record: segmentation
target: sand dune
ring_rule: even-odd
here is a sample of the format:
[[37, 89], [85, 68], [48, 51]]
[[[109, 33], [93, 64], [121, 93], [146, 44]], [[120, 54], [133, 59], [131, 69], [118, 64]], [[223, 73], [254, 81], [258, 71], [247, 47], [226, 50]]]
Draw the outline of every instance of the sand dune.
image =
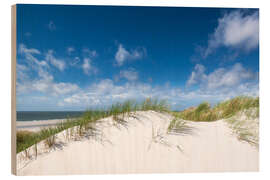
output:
[[192, 133], [184, 136], [167, 134], [167, 128], [172, 117], [167, 114], [163, 114], [151, 111], [145, 112], [137, 112], [135, 116], [139, 119], [129, 118], [129, 122], [128, 127], [118, 126], [114, 126], [111, 118], [106, 118], [102, 120], [97, 124], [97, 128], [101, 130], [102, 134], [92, 137], [81, 139], [66, 141], [64, 132], [57, 135], [57, 140], [61, 145], [46, 153], [41, 153], [34, 159], [26, 163], [22, 153], [17, 155], [18, 168], [17, 175], [44, 175], [67, 174], [89, 174], [124, 173], [163, 173], [198, 172], [213, 172], [236, 171], [258, 171], [259, 163], [259, 159], [258, 150], [247, 143], [238, 141], [227, 126], [223, 120], [212, 122], [188, 122], [192, 129]]

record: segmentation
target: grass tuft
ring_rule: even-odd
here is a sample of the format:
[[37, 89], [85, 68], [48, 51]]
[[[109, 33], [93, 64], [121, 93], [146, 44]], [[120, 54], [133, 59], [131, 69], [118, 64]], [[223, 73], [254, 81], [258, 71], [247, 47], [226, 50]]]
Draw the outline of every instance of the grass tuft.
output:
[[[28, 156], [27, 148], [38, 143], [44, 139], [49, 148], [55, 146], [56, 134], [66, 130], [66, 138], [70, 138], [74, 136], [82, 137], [95, 134], [98, 130], [94, 128], [98, 120], [107, 117], [112, 116], [116, 126], [117, 125], [127, 127], [127, 117], [135, 117], [132, 112], [152, 110], [158, 112], [170, 112], [173, 114], [174, 118], [170, 123], [166, 133], [173, 134], [179, 134], [183, 135], [192, 133], [192, 129], [188, 126], [184, 120], [199, 121], [204, 121], [209, 122], [224, 118], [229, 118], [241, 111], [252, 108], [256, 109], [252, 116], [259, 117], [259, 98], [240, 96], [218, 104], [212, 108], [209, 103], [205, 102], [201, 103], [198, 107], [192, 107], [181, 112], [171, 112], [169, 106], [167, 102], [168, 101], [148, 98], [141, 102], [137, 102], [133, 100], [129, 100], [122, 103], [116, 103], [106, 110], [87, 110], [81, 117], [74, 119], [66, 118], [68, 119], [53, 127], [45, 128], [38, 132], [22, 131], [17, 131], [17, 153], [24, 151], [27, 156]], [[238, 133], [240, 139], [248, 139], [245, 137], [249, 137], [249, 133], [244, 132], [242, 133]], [[251, 138], [247, 138], [251, 141], [254, 142]], [[78, 130], [73, 130], [75, 126]]]
[[[205, 102], [201, 104], [196, 108], [190, 108], [178, 113], [181, 118], [186, 120], [197, 121], [203, 121], [207, 122], [214, 121], [219, 120], [217, 119], [229, 118], [235, 115], [236, 113], [246, 109], [252, 108], [256, 108], [259, 109], [259, 98], [248, 97], [244, 96], [240, 96], [230, 100], [222, 102], [211, 108], [209, 103]], [[259, 116], [259, 110], [257, 110], [256, 115]]]
[[178, 135], [189, 135], [193, 134], [193, 128], [188, 125], [186, 121], [180, 118], [179, 114], [175, 113], [171, 114], [175, 117], [173, 119], [170, 123], [167, 129], [167, 133], [169, 134]]
[[[124, 118], [131, 116], [131, 113], [137, 111], [143, 111], [152, 110], [160, 112], [169, 111], [169, 107], [166, 101], [162, 100], [160, 101], [156, 99], [147, 98], [147, 99], [139, 103], [133, 100], [128, 100], [122, 103], [116, 103], [112, 105], [109, 109], [105, 110], [88, 110], [80, 117], [75, 119], [71, 119], [67, 117], [67, 120], [60, 123], [54, 127], [45, 128], [40, 131], [35, 133], [28, 131], [17, 131], [17, 144], [16, 142], [17, 149], [17, 153], [26, 150], [31, 146], [38, 143], [43, 140], [45, 140], [45, 142], [49, 148], [53, 147], [55, 144], [56, 134], [66, 130], [66, 138], [70, 137], [74, 135], [81, 137], [88, 135], [92, 135], [96, 132], [95, 125], [98, 120], [107, 117], [112, 116], [114, 121], [117, 125], [121, 125], [127, 127], [127, 122]], [[77, 131], [74, 131], [73, 127], [78, 127]]]
[[225, 119], [225, 121], [232, 130], [233, 132], [237, 137], [240, 141], [244, 141], [258, 148], [259, 146], [259, 119], [257, 115], [256, 114], [256, 107], [255, 109], [249, 108], [249, 109], [236, 113], [236, 115], [232, 117]]
[[[254, 98], [252, 97], [241, 96], [225, 101], [218, 104], [212, 108], [210, 106], [208, 103], [204, 103], [200, 104], [197, 108], [190, 108], [185, 110], [181, 112], [174, 112], [174, 116], [178, 116], [178, 117], [186, 120], [197, 121], [209, 122], [218, 120], [223, 119], [237, 136], [240, 141], [244, 141], [248, 143], [257, 147], [259, 146], [259, 97]], [[181, 122], [177, 122], [177, 118], [171, 122], [171, 123], [168, 129], [169, 132], [174, 132], [175, 127], [177, 127], [177, 123], [182, 123]]]

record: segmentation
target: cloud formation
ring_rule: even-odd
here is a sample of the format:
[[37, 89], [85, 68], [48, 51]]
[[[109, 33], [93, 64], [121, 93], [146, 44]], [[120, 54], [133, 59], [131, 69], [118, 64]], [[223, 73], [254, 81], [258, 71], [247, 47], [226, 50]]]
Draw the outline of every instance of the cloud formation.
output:
[[45, 58], [45, 59], [49, 62], [54, 66], [60, 70], [61, 71], [63, 71], [65, 69], [66, 65], [64, 60], [58, 59], [54, 56], [54, 54], [53, 50], [50, 50], [46, 53]]
[[91, 63], [90, 65], [91, 61], [89, 58], [85, 58], [84, 61], [83, 65], [82, 66], [83, 70], [85, 74], [89, 74], [89, 72], [91, 68]]
[[259, 15], [257, 11], [256, 11], [251, 14], [244, 13], [243, 11], [233, 11], [233, 12], [225, 14], [222, 18], [218, 19], [218, 25], [215, 29], [214, 33], [210, 35], [207, 48], [205, 48], [202, 54], [204, 58], [205, 58], [212, 53], [218, 48], [223, 46], [225, 47], [241, 49], [247, 51], [251, 50], [258, 47], [259, 41]]
[[119, 44], [118, 49], [115, 55], [116, 64], [119, 66], [122, 66], [126, 61], [131, 60], [137, 60], [143, 58], [143, 57], [146, 53], [145, 49], [143, 48], [139, 48], [132, 50], [128, 51], [122, 44]]
[[[40, 98], [45, 97], [42, 102], [42, 106], [52, 103], [55, 107], [58, 103], [60, 109], [84, 110], [88, 108], [92, 108], [105, 107], [109, 106], [113, 103], [130, 99], [142, 100], [149, 97], [168, 100], [173, 109], [179, 110], [199, 103], [203, 101], [208, 101], [213, 103], [240, 95], [257, 96], [259, 92], [258, 87], [258, 74], [249, 70], [241, 64], [237, 63], [230, 67], [217, 68], [209, 72], [203, 64], [196, 64], [194, 68], [186, 82], [186, 84], [190, 89], [180, 86], [171, 85], [170, 82], [151, 83], [152, 79], [142, 82], [139, 81], [139, 73], [134, 68], [122, 69], [116, 77], [126, 79], [126, 81], [113, 81], [107, 77], [103, 79], [99, 79], [80, 87], [76, 83], [59, 81], [52, 73], [55, 68], [59, 69], [61, 74], [65, 75], [69, 71], [64, 71], [70, 63], [65, 63], [63, 60], [55, 57], [55, 53], [51, 50], [43, 54], [38, 49], [28, 48], [22, 43], [17, 50], [21, 57], [25, 61], [18, 61], [17, 68], [17, 93], [21, 100], [23, 106], [32, 105], [31, 99], [36, 98], [35, 102]], [[71, 62], [74, 57], [74, 65], [79, 64], [74, 68], [78, 68], [79, 73], [89, 75], [97, 72], [92, 60], [96, 57], [96, 52], [87, 50], [79, 57], [67, 56]], [[122, 64], [131, 59], [126, 57], [132, 55], [139, 57], [133, 50], [128, 51], [122, 46], [125, 55]]]
[[70, 65], [73, 66], [77, 65], [80, 61], [80, 58], [77, 56], [75, 57], [71, 60]]
[[68, 94], [72, 92], [74, 92], [80, 88], [75, 84], [69, 83], [64, 83], [62, 82], [58, 83], [54, 82], [54, 79], [50, 77], [49, 77], [45, 79], [36, 79], [32, 81], [26, 81], [22, 83], [17, 82], [17, 91], [20, 95], [20, 93], [25, 93], [38, 92], [45, 93], [48, 97], [48, 95], [52, 95], [55, 96]]
[[134, 70], [136, 69], [131, 68], [127, 70], [121, 70], [119, 76], [120, 78], [124, 78], [128, 80], [129, 81], [134, 81], [138, 79], [138, 72]]
[[83, 61], [82, 67], [84, 74], [88, 75], [92, 74], [90, 73], [96, 74], [98, 70], [96, 70], [98, 69], [91, 64], [91, 59], [89, 58], [84, 58], [84, 63]]
[[198, 89], [190, 91], [191, 90], [186, 91], [183, 89], [166, 84], [161, 85], [157, 86], [152, 86], [151, 84], [139, 82], [127, 82], [123, 84], [119, 84], [115, 83], [110, 79], [104, 79], [96, 83], [91, 84], [88, 88], [80, 90], [67, 96], [59, 101], [58, 105], [62, 106], [71, 107], [75, 107], [81, 109], [104, 107], [109, 107], [112, 103], [121, 102], [130, 99], [135, 99], [139, 101], [149, 97], [163, 99], [168, 100], [172, 108], [179, 110], [202, 102], [203, 101], [208, 101], [214, 103], [234, 97], [238, 95], [258, 96], [258, 85], [256, 82], [252, 83], [248, 82], [239, 84], [240, 85], [234, 87], [233, 90], [224, 88], [225, 89]]
[[16, 66], [16, 76], [18, 80], [22, 80], [27, 79], [29, 78], [27, 74], [28, 69], [29, 70], [27, 66], [23, 65], [17, 63]]
[[[18, 78], [18, 79], [16, 83], [16, 89], [18, 94], [24, 93], [28, 94], [29, 93], [35, 92], [39, 92], [52, 95], [54, 96], [67, 94], [75, 91], [79, 90], [79, 88], [76, 84], [60, 82], [55, 82], [54, 79], [53, 75], [52, 75], [44, 69], [40, 68], [37, 73], [39, 75], [33, 79], [25, 78]], [[16, 71], [19, 72], [26, 69], [22, 69], [22, 65], [17, 64], [17, 67], [21, 67]]]
[[27, 48], [24, 44], [20, 44], [19, 47], [18, 51], [19, 51], [20, 54], [26, 54], [24, 55], [35, 54], [40, 54], [40, 51], [36, 49], [32, 48]]
[[189, 86], [200, 82], [205, 80], [207, 77], [207, 75], [205, 73], [205, 68], [204, 66], [200, 64], [196, 64], [193, 71], [192, 72], [187, 82], [188, 87]]
[[[160, 94], [157, 87], [157, 89], [156, 89], [152, 87], [148, 84], [142, 83], [134, 83], [126, 82], [126, 83], [122, 85], [118, 85], [114, 83], [111, 79], [104, 79], [99, 82], [91, 84], [89, 87], [83, 90], [65, 98], [63, 100], [66, 105], [86, 105], [83, 107], [87, 107], [108, 106], [112, 103], [119, 102], [129, 99], [132, 99], [141, 100], [147, 97], [156, 97], [158, 96], [165, 99], [166, 94]], [[175, 93], [169, 93], [172, 94], [177, 94]]]
[[18, 50], [19, 54], [20, 54], [27, 60], [26, 63], [30, 66], [28, 67], [32, 67], [34, 69], [38, 69], [38, 70], [42, 68], [46, 68], [49, 67], [48, 63], [46, 61], [42, 60], [38, 60], [35, 56], [35, 55], [39, 55], [41, 54], [39, 50], [32, 48], [27, 48], [24, 44], [20, 44]]
[[[79, 88], [76, 84], [60, 82], [55, 82], [53, 75], [49, 73], [50, 66], [47, 62], [54, 66], [60, 70], [63, 71], [65, 67], [64, 61], [55, 58], [51, 49], [45, 55], [46, 61], [37, 59], [34, 55], [41, 55], [41, 52], [39, 50], [32, 48], [27, 48], [24, 44], [20, 44], [18, 51], [25, 59], [24, 64], [25, 62], [28, 66], [21, 64], [18, 61], [16, 67], [17, 76], [16, 89], [18, 94], [25, 93], [40, 92], [42, 93], [54, 95], [54, 96], [67, 94], [75, 91], [79, 89]], [[29, 71], [37, 74], [33, 77], [28, 76]]]
[[98, 56], [98, 54], [96, 50], [91, 50], [87, 48], [83, 48], [82, 51], [84, 56], [87, 57], [93, 58]]
[[234, 88], [244, 82], [248, 81], [252, 81], [256, 80], [256, 78], [257, 74], [246, 69], [240, 63], [236, 63], [230, 68], [218, 68], [216, 69], [212, 72], [208, 74], [205, 73], [205, 68], [203, 65], [199, 64], [195, 65], [194, 69], [191, 74], [187, 82], [188, 87], [189, 86], [197, 84], [204, 88], [208, 89], [208, 90], [220, 88]]

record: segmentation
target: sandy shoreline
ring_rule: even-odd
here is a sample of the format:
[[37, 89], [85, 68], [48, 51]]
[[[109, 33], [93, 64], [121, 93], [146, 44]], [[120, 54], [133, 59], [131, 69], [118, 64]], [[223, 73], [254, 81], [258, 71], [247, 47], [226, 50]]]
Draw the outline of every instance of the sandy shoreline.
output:
[[[57, 141], [63, 145], [59, 148], [56, 148], [47, 153], [39, 155], [30, 162], [18, 169], [18, 175], [44, 175], [67, 174], [104, 174], [127, 173], [169, 173], [192, 172], [213, 172], [258, 171], [259, 167], [259, 154], [258, 150], [247, 143], [238, 141], [224, 121], [220, 120], [215, 122], [190, 122], [189, 124], [193, 129], [193, 134], [183, 136], [166, 134], [167, 127], [172, 117], [171, 116], [158, 113], [151, 111], [138, 113], [139, 121], [135, 119], [129, 119], [130, 122], [128, 128], [111, 126], [112, 118], [103, 119], [99, 126], [103, 133], [101, 141], [92, 138], [73, 141], [66, 141], [64, 132], [57, 135]], [[162, 142], [154, 137], [158, 134], [163, 136]]]
[[50, 120], [45, 120], [29, 121], [16, 121], [16, 127], [17, 131], [21, 130], [34, 131], [38, 131], [42, 128], [53, 126], [54, 126], [62, 122], [63, 121], [67, 120], [65, 119], [54, 119]]

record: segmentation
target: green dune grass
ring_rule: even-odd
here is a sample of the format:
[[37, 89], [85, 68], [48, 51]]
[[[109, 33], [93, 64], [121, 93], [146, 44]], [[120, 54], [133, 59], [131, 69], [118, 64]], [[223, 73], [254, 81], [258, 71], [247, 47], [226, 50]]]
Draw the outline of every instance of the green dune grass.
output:
[[[126, 126], [128, 122], [126, 122], [125, 117], [131, 116], [131, 112], [153, 110], [159, 112], [170, 112], [169, 107], [166, 101], [162, 100], [160, 101], [156, 99], [147, 98], [147, 99], [139, 103], [135, 101], [131, 100], [126, 101], [122, 103], [117, 103], [112, 105], [109, 109], [105, 110], [88, 110], [84, 113], [82, 117], [74, 119], [67, 118], [67, 120], [60, 123], [54, 127], [45, 128], [38, 132], [20, 131], [17, 132], [17, 140], [16, 147], [17, 153], [25, 150], [29, 147], [43, 140], [44, 140], [48, 147], [52, 147], [55, 142], [55, 135], [60, 132], [68, 129], [74, 127], [78, 127], [78, 131], [75, 132], [80, 136], [84, 135], [90, 131], [95, 131], [95, 123], [100, 119], [107, 117], [112, 116], [115, 123], [121, 125]], [[71, 131], [67, 133], [76, 133]]]
[[220, 119], [229, 118], [235, 115], [236, 113], [246, 109], [253, 108], [257, 108], [257, 116], [259, 116], [259, 99], [257, 96], [256, 98], [243, 96], [239, 96], [230, 100], [225, 101], [218, 104], [212, 108], [211, 108], [209, 103], [205, 102], [201, 103], [198, 107], [194, 108], [189, 108], [181, 112], [175, 112], [176, 115], [177, 113], [179, 117], [186, 120], [195, 121], [202, 121], [206, 122], [215, 121]]
[[[38, 143], [43, 140], [49, 148], [53, 146], [55, 142], [55, 135], [65, 130], [67, 134], [75, 134], [79, 136], [83, 136], [87, 133], [93, 133], [96, 131], [95, 127], [95, 123], [100, 119], [111, 116], [116, 125], [127, 127], [128, 122], [126, 117], [132, 117], [136, 118], [131, 112], [152, 110], [158, 112], [165, 112], [170, 113], [173, 117], [167, 129], [167, 134], [183, 135], [188, 134], [192, 134], [192, 128], [190, 128], [185, 120], [194, 121], [200, 121], [211, 122], [220, 119], [229, 119], [239, 112], [252, 108], [255, 108], [255, 118], [259, 116], [259, 97], [256, 98], [240, 96], [227, 101], [222, 102], [211, 108], [210, 104], [206, 102], [201, 103], [198, 107], [193, 107], [180, 112], [172, 112], [167, 102], [167, 101], [148, 98], [139, 103], [133, 100], [129, 100], [122, 103], [116, 103], [106, 110], [87, 110], [81, 117], [74, 119], [68, 118], [54, 127], [45, 128], [38, 132], [22, 131], [17, 131], [17, 141], [16, 146], [17, 153], [25, 150], [27, 155], [27, 148]], [[228, 120], [227, 123], [231, 124], [231, 128], [238, 133], [240, 139], [244, 139], [249, 136], [248, 140], [255, 144], [258, 142], [254, 138], [250, 138], [250, 133], [244, 130], [235, 119], [230, 121]], [[72, 127], [78, 127], [75, 132]]]
[[[205, 102], [201, 103], [198, 107], [189, 108], [181, 112], [175, 112], [173, 113], [175, 117], [189, 121], [202, 122], [212, 122], [217, 120], [224, 119], [224, 120], [232, 130], [232, 131], [237, 137], [240, 141], [244, 141], [258, 148], [259, 146], [259, 97], [254, 98], [252, 97], [241, 96], [225, 101], [218, 104], [212, 108], [211, 108], [209, 103]], [[177, 123], [183, 123], [181, 122], [177, 122], [177, 118], [176, 120], [171, 121], [169, 128], [170, 129], [177, 127]], [[181, 127], [177, 129], [183, 128], [183, 126], [179, 126]]]

